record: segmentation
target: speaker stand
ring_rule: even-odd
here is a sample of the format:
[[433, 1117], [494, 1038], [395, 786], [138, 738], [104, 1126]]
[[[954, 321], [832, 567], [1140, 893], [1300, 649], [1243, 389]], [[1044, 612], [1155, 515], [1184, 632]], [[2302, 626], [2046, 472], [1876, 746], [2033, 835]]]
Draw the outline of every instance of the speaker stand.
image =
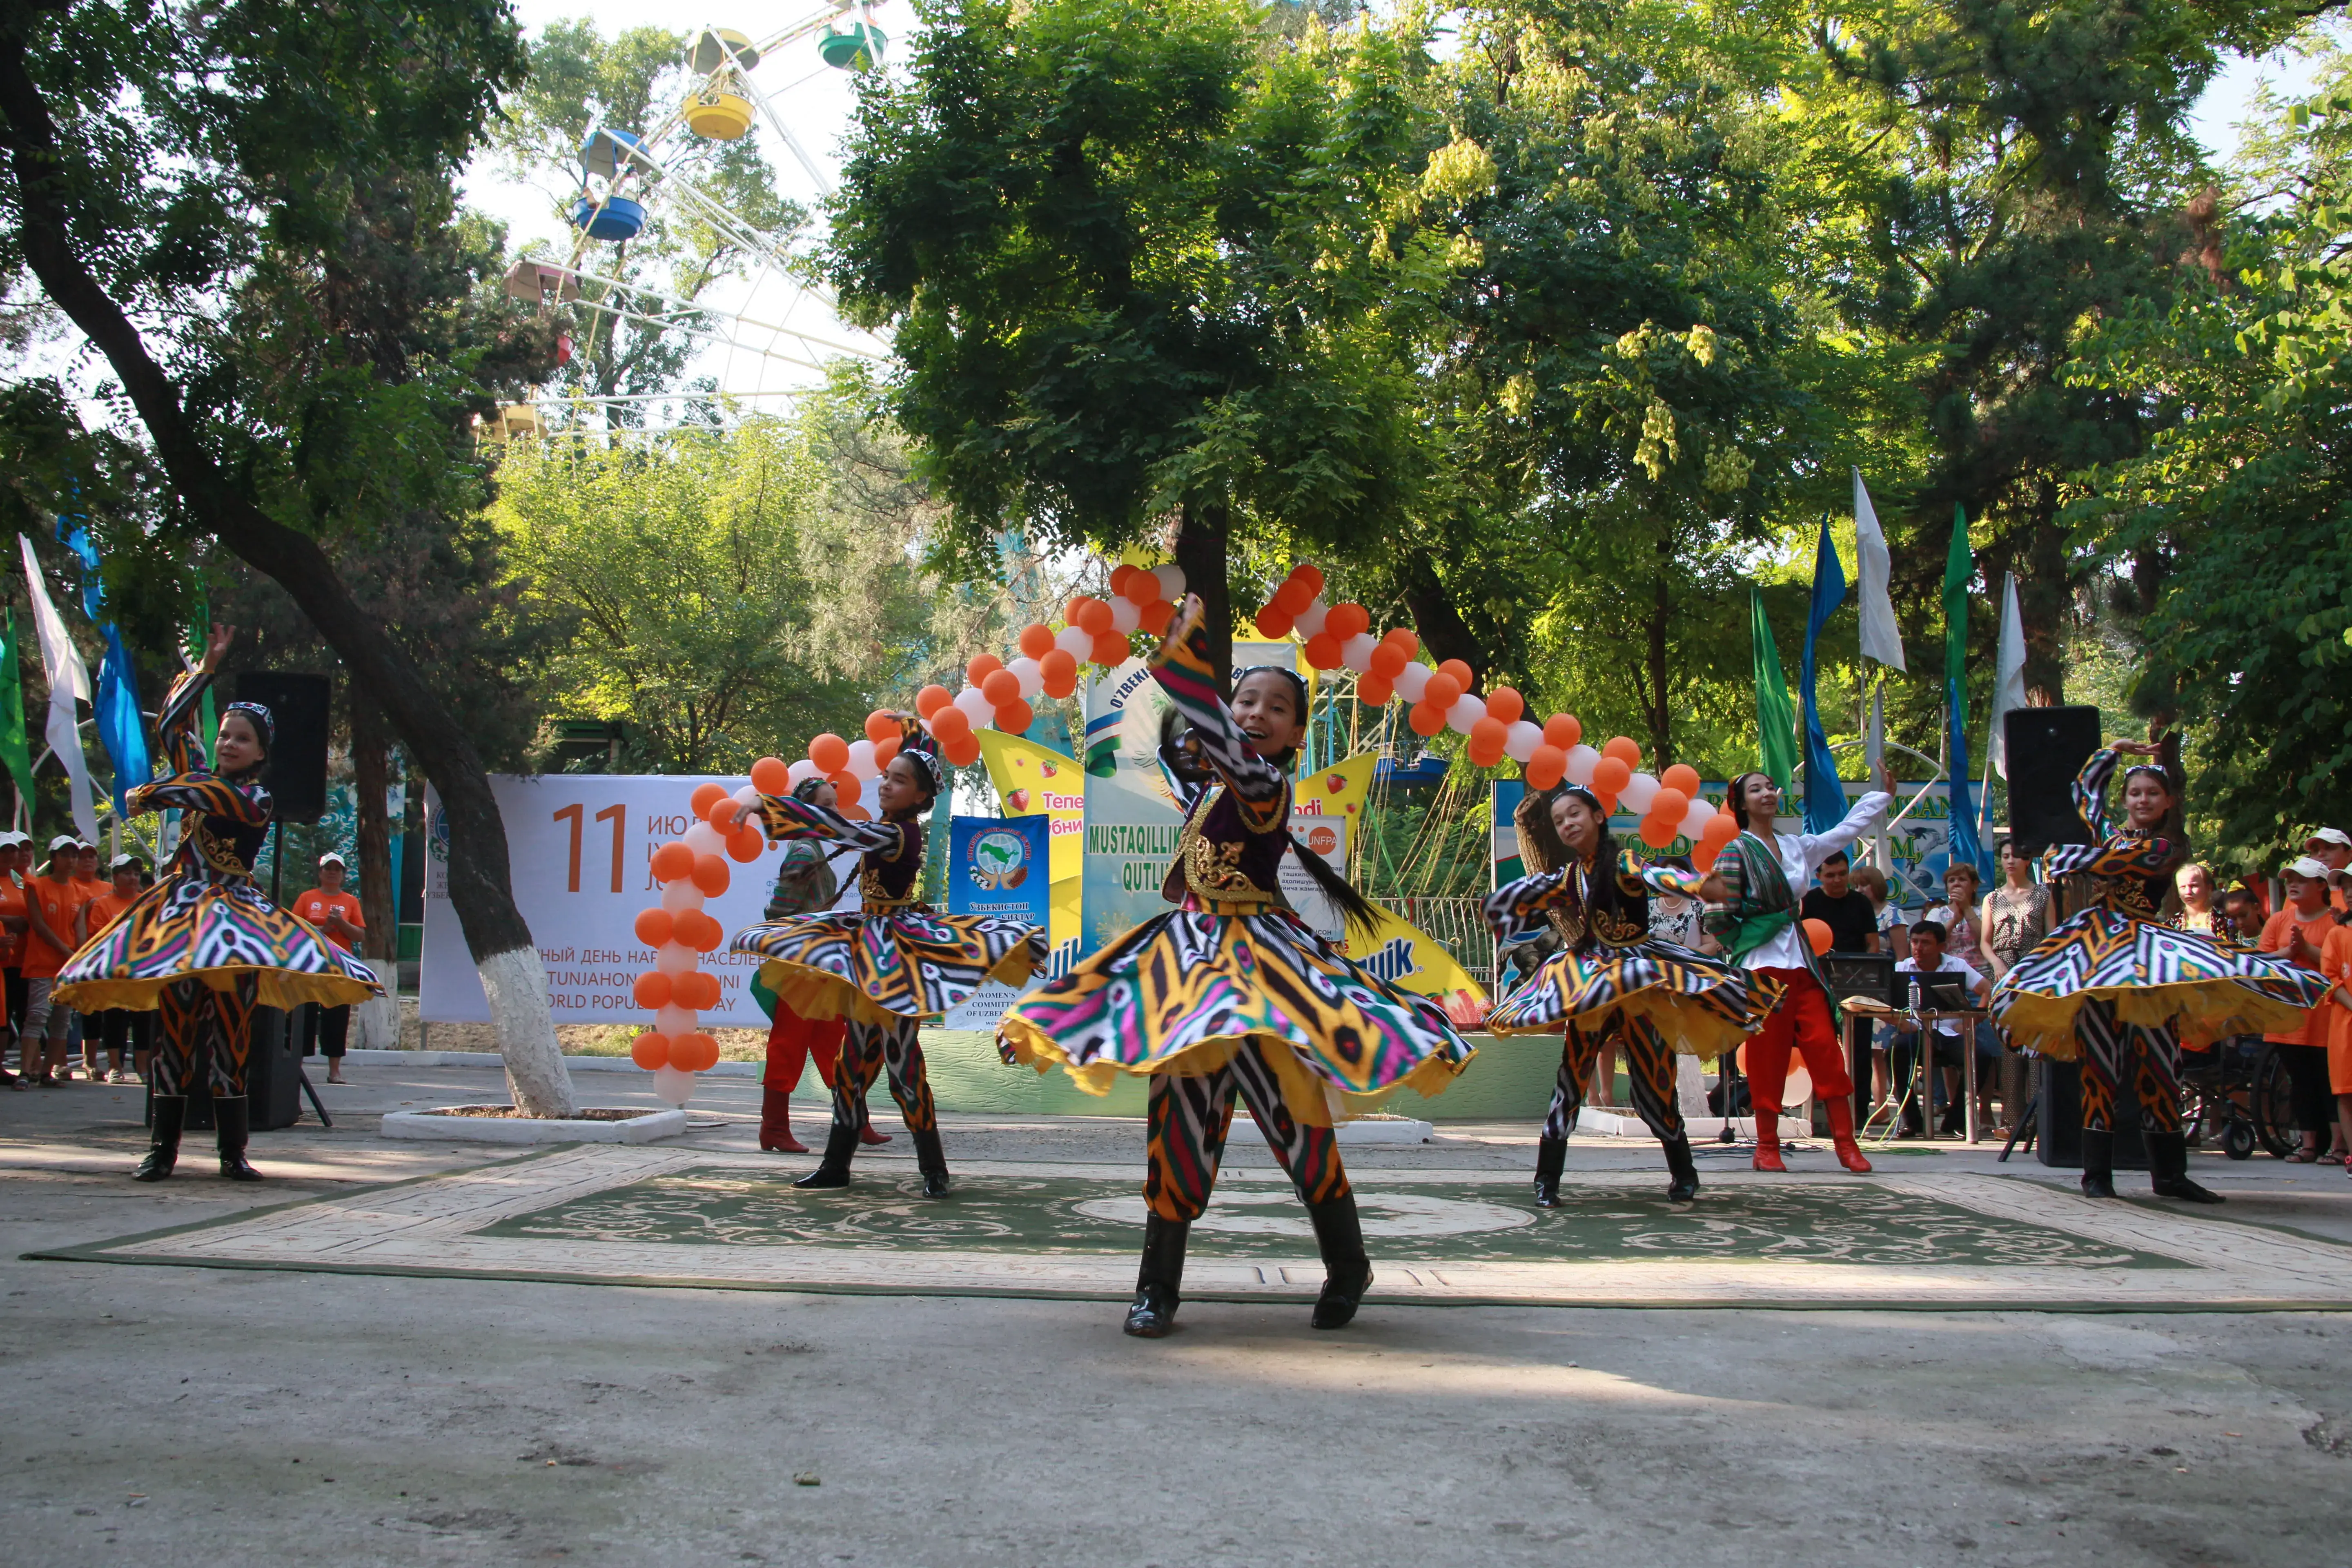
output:
[[2028, 1099], [2021, 1114], [2012, 1118], [2012, 1130], [1996, 1163], [2006, 1163], [2011, 1152], [2021, 1141], [2030, 1148], [2034, 1145], [2036, 1134], [2033, 1130], [2038, 1123], [2039, 1098], [2038, 1092]]

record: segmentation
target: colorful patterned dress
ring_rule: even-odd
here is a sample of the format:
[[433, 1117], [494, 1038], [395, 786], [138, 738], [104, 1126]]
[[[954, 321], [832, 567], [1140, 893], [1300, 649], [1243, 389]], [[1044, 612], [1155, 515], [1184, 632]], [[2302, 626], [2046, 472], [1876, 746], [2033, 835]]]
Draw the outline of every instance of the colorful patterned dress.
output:
[[197, 1040], [210, 1037], [212, 1093], [221, 1097], [243, 1096], [249, 1015], [256, 1005], [289, 1009], [308, 1001], [336, 1007], [382, 994], [373, 971], [307, 922], [270, 903], [250, 870], [272, 820], [271, 798], [256, 773], [237, 780], [213, 773], [196, 730], [200, 700], [212, 677], [200, 671], [182, 675], [167, 698], [158, 728], [171, 774], [129, 792], [133, 814], [175, 807], [184, 813], [183, 837], [165, 877], [143, 893], [109, 929], [77, 951], [59, 972], [55, 996], [86, 1014], [110, 1008], [162, 1012], [156, 1094], [180, 1096]]
[[999, 1047], [1007, 1060], [1045, 1070], [1058, 1062], [1087, 1092], [1103, 1094], [1121, 1071], [1150, 1077], [1150, 1207], [1164, 1219], [1188, 1223], [1206, 1202], [1238, 1089], [1310, 1205], [1348, 1192], [1330, 1128], [1334, 1114], [1407, 1083], [1424, 1095], [1439, 1091], [1474, 1054], [1437, 1005], [1394, 988], [1356, 964], [1281, 904], [1276, 874], [1290, 840], [1290, 779], [1248, 746], [1218, 691], [1198, 615], [1178, 626], [1153, 662], [1152, 674], [1185, 718], [1217, 783], [1192, 799], [1162, 893], [1181, 907], [1139, 925], [1010, 1007], [998, 1024]]
[[2179, 1130], [2178, 1049], [2181, 1040], [2201, 1046], [2230, 1036], [2295, 1028], [2325, 991], [2320, 976], [2162, 921], [2158, 909], [2181, 852], [2171, 842], [2129, 826], [2108, 833], [2105, 797], [2118, 753], [2105, 748], [2091, 758], [2074, 784], [2074, 804], [2100, 842], [2053, 847], [2036, 865], [2038, 881], [2080, 872], [2096, 879], [2094, 901], [2053, 930], [2018, 961], [1992, 989], [1992, 1011], [2018, 1046], [2060, 1060], [2083, 1060], [2084, 1126], [2107, 1131], [2126, 1069], [2130, 1067], [2144, 1128], [2167, 1134]]

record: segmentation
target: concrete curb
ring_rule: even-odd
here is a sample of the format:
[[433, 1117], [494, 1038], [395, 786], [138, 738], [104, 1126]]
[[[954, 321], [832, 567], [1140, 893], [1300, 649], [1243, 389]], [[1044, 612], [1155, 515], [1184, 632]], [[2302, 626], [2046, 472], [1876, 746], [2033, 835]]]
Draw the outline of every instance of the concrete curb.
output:
[[1377, 1117], [1340, 1121], [1335, 1127], [1337, 1142], [1343, 1144], [1416, 1144], [1431, 1140], [1435, 1130], [1428, 1121], [1398, 1117]]
[[[618, 1121], [460, 1117], [414, 1110], [391, 1111], [382, 1118], [382, 1136], [397, 1139], [473, 1142], [513, 1145], [579, 1142], [642, 1144], [687, 1132], [688, 1121], [683, 1110], [671, 1109]], [[417, 1053], [385, 1053], [382, 1055], [414, 1055]]]
[[[438, 1067], [503, 1068], [503, 1059], [496, 1053], [429, 1050], [354, 1049], [348, 1051], [345, 1059], [355, 1064]], [[628, 1056], [593, 1056], [568, 1055], [562, 1058], [570, 1070], [642, 1072]], [[758, 1079], [764, 1071], [762, 1063], [723, 1061], [703, 1070], [705, 1076]]]

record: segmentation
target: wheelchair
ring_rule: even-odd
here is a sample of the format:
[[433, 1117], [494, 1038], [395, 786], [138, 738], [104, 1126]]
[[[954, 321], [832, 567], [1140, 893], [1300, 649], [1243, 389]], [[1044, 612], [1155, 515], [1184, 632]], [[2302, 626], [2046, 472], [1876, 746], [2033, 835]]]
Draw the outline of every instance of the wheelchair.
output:
[[2225, 1155], [2235, 1162], [2250, 1159], [2258, 1145], [2280, 1159], [2295, 1146], [2285, 1067], [2270, 1046], [2258, 1037], [2232, 1037], [2199, 1050], [2183, 1049], [2180, 1056], [2182, 1125], [2193, 1149], [2218, 1138]]

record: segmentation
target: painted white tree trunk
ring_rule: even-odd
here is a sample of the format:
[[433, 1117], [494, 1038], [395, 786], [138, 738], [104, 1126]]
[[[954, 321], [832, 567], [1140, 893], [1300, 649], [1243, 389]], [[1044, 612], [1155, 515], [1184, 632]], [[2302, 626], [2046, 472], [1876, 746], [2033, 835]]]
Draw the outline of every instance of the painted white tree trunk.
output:
[[357, 1048], [374, 1049], [396, 1049], [399, 1046], [399, 1025], [396, 1005], [390, 996], [376, 996], [354, 1005], [353, 1014], [357, 1037], [354, 1043]]
[[571, 1118], [576, 1110], [572, 1086], [555, 1036], [546, 973], [536, 948], [526, 947], [487, 956], [477, 963], [514, 1104], [526, 1114], [537, 1118]]

